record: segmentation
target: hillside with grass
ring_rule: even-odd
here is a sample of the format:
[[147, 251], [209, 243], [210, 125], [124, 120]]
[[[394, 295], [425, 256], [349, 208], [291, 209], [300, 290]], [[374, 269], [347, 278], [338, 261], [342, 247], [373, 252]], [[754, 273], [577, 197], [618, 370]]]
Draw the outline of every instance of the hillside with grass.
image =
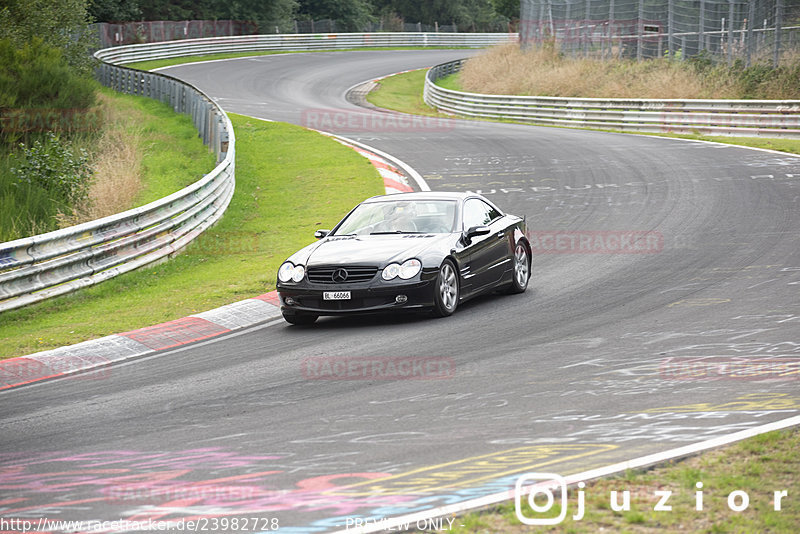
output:
[[778, 68], [759, 63], [746, 68], [739, 60], [730, 65], [713, 63], [709, 56], [703, 54], [685, 59], [662, 59], [639, 61], [624, 59], [605, 60], [584, 58], [578, 59], [567, 57], [559, 52], [553, 45], [523, 51], [516, 43], [491, 48], [466, 62], [454, 83], [456, 87], [468, 92], [491, 94], [596, 98], [697, 99], [759, 99], [800, 100], [800, 55], [787, 55]]

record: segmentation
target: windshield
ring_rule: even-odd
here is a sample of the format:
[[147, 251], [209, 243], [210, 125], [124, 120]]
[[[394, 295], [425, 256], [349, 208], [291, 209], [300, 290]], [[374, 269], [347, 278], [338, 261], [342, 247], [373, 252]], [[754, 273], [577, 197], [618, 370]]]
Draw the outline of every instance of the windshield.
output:
[[456, 214], [456, 202], [449, 200], [400, 200], [365, 203], [361, 204], [352, 212], [345, 219], [333, 235], [365, 235], [411, 233], [450, 233], [454, 231]]

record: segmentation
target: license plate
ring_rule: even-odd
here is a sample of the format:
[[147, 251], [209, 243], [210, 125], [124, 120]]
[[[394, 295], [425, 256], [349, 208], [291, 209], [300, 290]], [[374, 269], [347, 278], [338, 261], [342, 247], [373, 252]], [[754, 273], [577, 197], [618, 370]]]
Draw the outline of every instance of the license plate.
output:
[[351, 292], [347, 291], [340, 291], [338, 292], [323, 292], [323, 300], [351, 300]]

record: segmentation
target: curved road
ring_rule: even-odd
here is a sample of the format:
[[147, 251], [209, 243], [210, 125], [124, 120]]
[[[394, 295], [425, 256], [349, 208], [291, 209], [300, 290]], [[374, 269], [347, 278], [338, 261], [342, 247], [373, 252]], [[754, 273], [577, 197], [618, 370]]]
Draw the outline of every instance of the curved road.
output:
[[[291, 54], [185, 65], [168, 70], [217, 98], [227, 111], [334, 130], [354, 113], [380, 113], [368, 129], [338, 128], [339, 133], [401, 158], [421, 173], [434, 190], [481, 190], [509, 212], [525, 215], [540, 245], [529, 291], [524, 295], [482, 298], [462, 306], [453, 317], [442, 320], [396, 317], [322, 319], [312, 328], [289, 327], [280, 321], [115, 367], [103, 380], [58, 380], [1, 393], [3, 517], [83, 519], [167, 519], [249, 517], [277, 519], [281, 532], [326, 532], [344, 528], [356, 518], [382, 518], [456, 502], [510, 488], [519, 474], [531, 471], [573, 473], [723, 435], [796, 415], [800, 409], [800, 186], [800, 158], [742, 148], [631, 135], [471, 121], [423, 122], [404, 129], [384, 113], [365, 111], [345, 101], [346, 89], [370, 78], [462, 57], [468, 52], [455, 50]], [[425, 357], [454, 366], [454, 373], [431, 380], [316, 380], [308, 362], [387, 357]], [[655, 240], [645, 253], [601, 253], [632, 231]], [[766, 374], [734, 377], [729, 371], [763, 363]], [[339, 122], [308, 124], [322, 117], [338, 117]], [[580, 239], [591, 239], [590, 250], [579, 250]], [[691, 361], [696, 375], [680, 374]]]

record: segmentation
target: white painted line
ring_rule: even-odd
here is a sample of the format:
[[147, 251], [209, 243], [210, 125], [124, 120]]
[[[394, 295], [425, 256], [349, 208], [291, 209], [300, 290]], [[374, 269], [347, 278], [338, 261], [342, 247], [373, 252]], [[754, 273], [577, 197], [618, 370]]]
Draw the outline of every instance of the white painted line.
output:
[[279, 308], [272, 304], [259, 299], [249, 298], [200, 313], [190, 315], [190, 317], [197, 317], [231, 330], [235, 330], [241, 328], [246, 328], [251, 325], [262, 321], [266, 318], [276, 317], [281, 315]]
[[246, 116], [259, 120], [267, 122], [277, 122], [273, 120], [265, 118], [246, 115]]
[[[295, 51], [297, 52], [289, 51], [276, 51], [270, 54], [257, 53], [250, 55], [230, 58], [226, 58], [209, 60], [189, 61], [173, 65], [166, 66], [153, 69], [150, 69], [149, 72], [155, 72], [172, 68], [197, 64], [204, 64], [228, 61], [246, 60], [259, 59], [266, 56], [287, 55], [288, 53], [303, 54], [312, 53], [305, 51]], [[193, 57], [199, 57], [197, 56], [179, 56], [182, 58], [189, 59]]]
[[[218, 335], [214, 337], [201, 341], [187, 344], [168, 349], [153, 352], [149, 354], [144, 354], [138, 357], [132, 357], [114, 364], [114, 368], [123, 367], [128, 365], [137, 364], [141, 361], [162, 357], [179, 352], [181, 352], [212, 344], [224, 339], [226, 340], [280, 324], [286, 324], [283, 318], [280, 318], [257, 325]], [[31, 388], [47, 382], [46, 380], [30, 384]], [[12, 388], [4, 391], [10, 391], [16, 388]]]
[[[116, 368], [137, 363], [141, 361], [207, 345], [225, 339], [236, 337], [272, 326], [286, 323], [282, 318], [272, 319], [281, 316], [279, 308], [265, 303], [270, 307], [265, 310], [265, 318], [273, 320], [259, 324], [244, 325], [208, 339], [158, 351], [150, 349], [128, 338], [116, 334], [95, 340], [89, 340], [75, 345], [62, 347], [41, 353], [21, 357], [46, 362], [44, 358], [60, 351], [72, 351], [77, 347], [90, 349], [103, 347], [111, 342], [119, 344], [117, 348], [121, 350], [127, 346], [129, 353], [79, 367], [64, 368], [61, 375], [24, 384], [25, 388], [37, 387], [55, 380], [77, 373], [87, 373], [111, 365]], [[0, 394], [14, 391], [24, 386], [20, 385], [0, 390]], [[141, 346], [142, 350], [135, 350], [135, 346]], [[276, 311], [269, 314], [271, 308]]]
[[417, 184], [421, 191], [430, 191], [430, 188], [422, 176], [414, 169], [409, 165], [392, 155], [365, 144], [343, 136], [327, 133], [329, 135], [355, 145], [363, 149], [371, 151], [380, 156], [388, 160], [404, 170]]
[[[800, 415], [698, 443], [622, 462], [572, 475], [564, 476], [567, 484], [572, 485], [632, 469], [640, 468], [691, 455], [710, 449], [715, 448], [772, 431], [800, 425]], [[509, 490], [483, 497], [394, 518], [387, 518], [376, 525], [353, 528], [337, 531], [333, 534], [364, 534], [383, 531], [419, 521], [452, 515], [500, 503], [514, 498], [514, 490]]]
[[[635, 135], [656, 138], [707, 144], [714, 145], [725, 148], [740, 148], [765, 152], [778, 155], [795, 157], [800, 158], [800, 154], [763, 148], [730, 143], [726, 143], [719, 141], [713, 141], [694, 139], [690, 139], [675, 137], [671, 137], [660, 135], [647, 134], [631, 132], [614, 132], [629, 135]], [[782, 139], [780, 138], [765, 138], [763, 139]], [[729, 136], [733, 139], [737, 138], [734, 136]], [[716, 136], [720, 138], [725, 136]]]

